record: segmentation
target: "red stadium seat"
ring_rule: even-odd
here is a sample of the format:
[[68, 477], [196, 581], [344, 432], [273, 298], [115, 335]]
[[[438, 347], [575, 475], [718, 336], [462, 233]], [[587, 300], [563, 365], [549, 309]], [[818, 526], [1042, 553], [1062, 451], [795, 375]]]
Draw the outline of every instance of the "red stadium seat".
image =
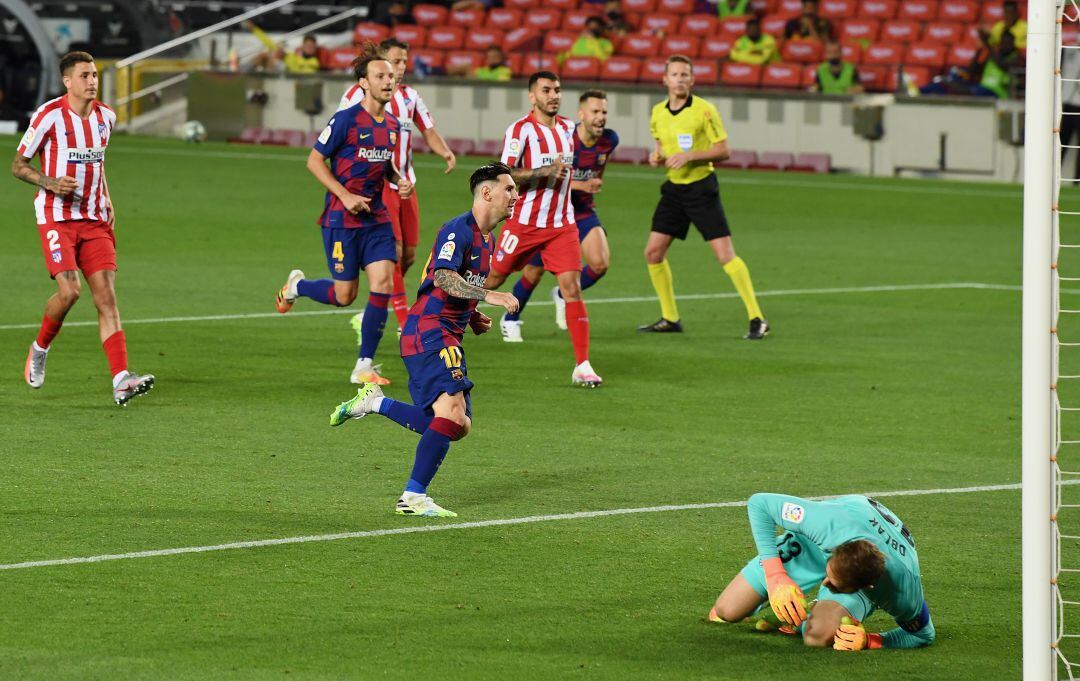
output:
[[657, 7], [657, 11], [676, 14], [689, 14], [694, 11], [695, 0], [658, 0]]
[[546, 53], [552, 53], [556, 54], [568, 51], [576, 40], [577, 34], [565, 31], [553, 31], [545, 34], [543, 44], [543, 51]]
[[[930, 83], [932, 79], [932, 73], [931, 69], [921, 66], [914, 66], [904, 65], [903, 70], [906, 81], [910, 81], [920, 88]], [[886, 89], [890, 91], [894, 91], [898, 90], [898, 71], [895, 69], [890, 69], [886, 78]]]
[[661, 32], [665, 34], [675, 33], [678, 27], [680, 18], [678, 15], [663, 13], [646, 14], [642, 19], [640, 27], [643, 32]]
[[804, 172], [827, 173], [831, 173], [831, 155], [823, 153], [801, 153], [796, 156], [795, 164], [789, 167], [786, 171]]
[[[1003, 19], [1003, 5], [999, 2], [986, 2], [982, 7], [980, 18], [981, 23], [993, 23]], [[1027, 7], [1022, 2], [1019, 6], [1019, 15], [1023, 18], [1027, 18]], [[1075, 14], [1074, 10], [1070, 15]]]
[[462, 156], [472, 154], [476, 148], [476, 144], [474, 140], [466, 138], [448, 138], [445, 140], [447, 145], [456, 155]]
[[421, 26], [413, 25], [399, 25], [392, 30], [392, 35], [396, 38], [408, 44], [411, 49], [425, 47], [426, 43], [427, 29]]
[[516, 51], [520, 51], [525, 52], [539, 50], [541, 46], [541, 33], [532, 29], [523, 27], [510, 30], [505, 34], [503, 45], [503, 50], [508, 53]]
[[643, 61], [639, 79], [640, 81], [650, 83], [660, 83], [665, 72], [666, 66], [666, 59], [657, 57], [648, 58]]
[[864, 50], [863, 59], [863, 64], [874, 66], [887, 66], [901, 63], [903, 58], [903, 46], [895, 43], [874, 43]]
[[702, 41], [699, 54], [702, 58], [719, 59], [724, 59], [728, 57], [734, 43], [734, 39], [727, 36], [714, 36], [707, 37]]
[[765, 152], [760, 155], [757, 163], [751, 166], [752, 169], [783, 171], [794, 164], [794, 155], [788, 152]]
[[802, 79], [802, 66], [798, 64], [778, 63], [773, 63], [765, 66], [762, 72], [761, 86], [767, 88], [779, 88], [792, 89], [801, 87]]
[[666, 57], [675, 54], [681, 54], [693, 58], [698, 57], [700, 50], [700, 39], [692, 36], [670, 36], [663, 41], [661, 49], [661, 54]]
[[822, 60], [823, 44], [817, 41], [799, 40], [790, 40], [783, 44], [781, 51], [781, 55], [785, 62], [806, 63], [818, 63]]
[[466, 34], [464, 48], [472, 50], [483, 50], [493, 46], [497, 46], [501, 47], [504, 39], [503, 31], [492, 28], [479, 27], [469, 30]]
[[465, 29], [459, 26], [438, 26], [429, 29], [426, 47], [434, 49], [461, 49], [465, 40]]
[[915, 42], [921, 38], [921, 24], [914, 21], [902, 20], [884, 21], [880, 35], [880, 41], [885, 42], [908, 43]]
[[860, 43], [854, 43], [849, 42], [841, 44], [842, 56], [843, 59], [854, 64], [859, 64], [862, 60], [862, 53], [863, 49]]
[[723, 66], [720, 78], [724, 85], [736, 87], [758, 87], [761, 82], [761, 66], [730, 62], [726, 62]]
[[490, 27], [508, 30], [520, 27], [523, 21], [523, 16], [520, 10], [508, 7], [503, 8], [493, 8], [488, 12], [486, 25]]
[[930, 21], [937, 18], [939, 9], [937, 0], [905, 0], [900, 3], [897, 19], [917, 21]]
[[905, 67], [909, 65], [926, 67], [935, 71], [939, 71], [944, 67], [947, 55], [947, 49], [944, 44], [924, 42], [909, 45], [904, 61]]
[[762, 17], [761, 26], [763, 33], [770, 34], [778, 39], [782, 39], [787, 21], [794, 17], [789, 14], [772, 14]]
[[359, 54], [359, 49], [352, 47], [340, 47], [325, 51], [320, 58], [320, 65], [327, 70], [347, 70], [352, 62]]
[[659, 54], [660, 48], [660, 39], [655, 36], [646, 34], [628, 34], [622, 41], [619, 52], [623, 55], [645, 57], [653, 57]]
[[880, 35], [881, 25], [881, 21], [876, 19], [851, 19], [844, 22], [839, 32], [839, 37], [841, 41], [858, 41], [866, 43], [870, 43], [876, 41]]
[[540, 7], [542, 4], [542, 0], [504, 0], [505, 7], [512, 8], [523, 11], [528, 11]]
[[445, 52], [441, 50], [423, 49], [410, 49], [409, 52], [410, 71], [415, 71], [417, 68], [417, 62], [422, 61], [430, 69], [438, 70], [444, 68], [445, 62]]
[[855, 0], [821, 0], [820, 7], [820, 13], [822, 17], [832, 20], [842, 20], [856, 17], [857, 5]]
[[364, 22], [356, 25], [354, 29], [353, 38], [353, 42], [358, 45], [368, 42], [378, 43], [387, 38], [390, 33], [389, 28], [380, 24], [376, 24], [368, 22]]
[[641, 69], [641, 60], [635, 57], [617, 56], [613, 56], [603, 62], [600, 69], [600, 79], [604, 81], [625, 82], [634, 82], [638, 80]]
[[595, 10], [585, 9], [581, 10], [566, 11], [563, 16], [562, 30], [574, 31], [575, 33], [579, 33], [583, 30], [587, 20], [591, 17], [597, 16], [598, 12]]
[[422, 3], [413, 6], [412, 13], [414, 19], [417, 24], [428, 27], [445, 25], [447, 22], [449, 11], [447, 7], [440, 5]]
[[732, 16], [720, 20], [717, 32], [720, 35], [731, 37], [734, 41], [746, 33], [746, 23], [749, 17], [745, 16]]
[[758, 157], [756, 151], [744, 150], [732, 150], [728, 159], [717, 164], [721, 168], [748, 169], [757, 163]]
[[446, 53], [445, 67], [448, 72], [463, 70], [470, 75], [474, 69], [484, 65], [484, 57], [483, 52], [472, 50], [453, 50]]
[[952, 21], [972, 24], [978, 22], [979, 3], [974, 0], [943, 0], [939, 8], [937, 19], [941, 21]]
[[751, 0], [750, 5], [750, 13], [760, 15], [766, 14], [775, 11], [777, 0]]
[[520, 76], [523, 72], [524, 54], [520, 53], [509, 53], [507, 57], [506, 65], [510, 68], [512, 73], [516, 76]]
[[529, 11], [524, 18], [524, 26], [531, 29], [541, 31], [557, 30], [561, 23], [562, 11], [544, 8]]
[[816, 74], [819, 65], [802, 65], [802, 86], [810, 90], [815, 84], [817, 79]]
[[522, 62], [520, 75], [528, 75], [541, 70], [545, 70], [558, 72], [558, 63], [553, 55], [539, 55], [534, 53], [526, 55]]
[[923, 40], [946, 44], [951, 44], [961, 42], [963, 38], [963, 31], [964, 27], [962, 24], [953, 22], [933, 22], [927, 24], [924, 30]]
[[779, 0], [774, 11], [778, 13], [782, 13], [792, 15], [797, 15], [802, 13], [802, 0]]
[[483, 9], [472, 8], [470, 9], [451, 10], [449, 16], [449, 24], [466, 28], [484, 25], [486, 17], [486, 13]]
[[869, 91], [885, 91], [887, 75], [893, 68], [885, 66], [870, 66], [864, 65], [859, 67], [858, 72], [860, 81], [864, 88]]
[[1076, 45], [1080, 36], [1080, 27], [1073, 23], [1065, 22], [1062, 26], [1061, 32], [1062, 34], [1062, 45]]
[[621, 5], [625, 13], [650, 13], [656, 11], [656, 0], [622, 0]]
[[716, 17], [711, 15], [695, 14], [684, 16], [680, 25], [679, 32], [683, 34], [705, 37], [713, 34], [717, 32], [718, 21]]
[[897, 5], [896, 0], [862, 0], [858, 13], [858, 18], [873, 18], [885, 20], [895, 18]]
[[577, 10], [580, 5], [579, 0], [545, 0], [544, 6], [565, 11]]
[[719, 70], [716, 62], [711, 60], [706, 60], [695, 63], [693, 69], [693, 73], [695, 84], [702, 85], [717, 85], [719, 82]]
[[617, 150], [610, 159], [610, 161], [620, 163], [631, 163], [637, 165], [647, 163], [650, 153], [650, 149], [643, 147], [629, 147], [619, 146]]
[[965, 68], [970, 66], [980, 47], [975, 44], [954, 44], [948, 51], [946, 58], [946, 65], [951, 66], [956, 66]]
[[562, 78], [569, 80], [594, 80], [599, 77], [600, 69], [600, 61], [593, 57], [568, 57], [562, 64], [559, 74]]
[[503, 143], [503, 139], [489, 139], [478, 142], [474, 151], [476, 155], [492, 158], [500, 158], [502, 153]]

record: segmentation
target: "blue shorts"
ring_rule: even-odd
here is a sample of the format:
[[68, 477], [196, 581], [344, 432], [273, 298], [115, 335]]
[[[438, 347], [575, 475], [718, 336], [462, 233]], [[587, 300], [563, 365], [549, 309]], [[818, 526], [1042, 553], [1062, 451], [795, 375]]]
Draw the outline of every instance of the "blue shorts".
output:
[[357, 228], [322, 227], [322, 234], [328, 269], [333, 279], [343, 281], [358, 280], [360, 271], [372, 263], [384, 260], [397, 261], [396, 246], [392, 224], [387, 222], [376, 226]]
[[[790, 532], [777, 536], [777, 546], [785, 569], [790, 578], [808, 595], [821, 584], [826, 575], [825, 566], [827, 558], [817, 545], [802, 535]], [[862, 591], [850, 594], [838, 594], [821, 585], [817, 595], [818, 601], [833, 601], [844, 607], [853, 618], [861, 622], [865, 620], [876, 608]], [[751, 560], [740, 573], [764, 600], [768, 597], [765, 575], [760, 556]]]
[[451, 346], [438, 350], [429, 351], [403, 357], [409, 377], [408, 387], [413, 404], [424, 409], [427, 413], [433, 413], [431, 406], [442, 393], [453, 394], [464, 393], [467, 417], [472, 417], [470, 391], [474, 384], [467, 376], [467, 368], [463, 352], [460, 346]]
[[[594, 214], [576, 222], [578, 231], [579, 242], [583, 243], [588, 234], [595, 228], [603, 229], [598, 214]], [[529, 262], [530, 265], [539, 266], [543, 265], [541, 253], [537, 252]]]

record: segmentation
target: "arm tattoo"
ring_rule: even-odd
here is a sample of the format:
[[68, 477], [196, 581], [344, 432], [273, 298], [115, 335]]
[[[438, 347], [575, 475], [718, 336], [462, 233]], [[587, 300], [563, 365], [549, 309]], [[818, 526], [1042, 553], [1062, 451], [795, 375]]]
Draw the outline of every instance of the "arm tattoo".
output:
[[434, 284], [452, 296], [463, 299], [484, 300], [488, 292], [486, 289], [468, 284], [457, 272], [443, 268], [435, 270], [434, 277]]
[[17, 152], [12, 164], [12, 172], [13, 176], [23, 181], [50, 191], [55, 191], [58, 187], [58, 179], [50, 177], [40, 172], [31, 165], [28, 159], [27, 159]]

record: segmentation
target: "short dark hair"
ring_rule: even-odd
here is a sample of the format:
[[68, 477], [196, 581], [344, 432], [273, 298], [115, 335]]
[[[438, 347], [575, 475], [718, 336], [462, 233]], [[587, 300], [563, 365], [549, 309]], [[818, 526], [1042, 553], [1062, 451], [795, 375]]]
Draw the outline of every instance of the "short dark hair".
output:
[[380, 52], [384, 53], [393, 48], [398, 48], [409, 51], [409, 44], [395, 37], [388, 37], [379, 44], [379, 48]]
[[668, 57], [665, 64], [665, 74], [667, 73], [668, 67], [673, 63], [682, 63], [688, 65], [693, 73], [693, 65], [692, 61], [688, 56], [680, 54], [675, 54]]
[[511, 175], [511, 168], [502, 162], [493, 161], [478, 168], [472, 173], [469, 179], [470, 192], [474, 193], [479, 185], [485, 182], [495, 180], [502, 174]]
[[84, 51], [72, 51], [64, 55], [60, 60], [59, 65], [59, 69], [61, 76], [66, 75], [77, 63], [94, 63], [94, 58], [88, 53]]
[[528, 88], [531, 90], [538, 81], [542, 79], [546, 79], [558, 82], [560, 80], [558, 75], [551, 71], [545, 70], [534, 72], [530, 77], [528, 83]]
[[316, 34], [306, 34], [302, 37], [304, 42], [311, 40], [309, 41], [316, 42], [317, 44], [317, 39], [315, 35]]
[[868, 540], [855, 540], [840, 545], [833, 550], [830, 561], [834, 573], [844, 587], [854, 588], [859, 590], [871, 587], [881, 578], [885, 571], [885, 556], [877, 546]]
[[583, 92], [579, 98], [579, 104], [584, 102], [590, 98], [594, 98], [606, 100], [608, 98], [605, 91], [597, 89], [590, 89]]
[[748, 26], [752, 24], [760, 26], [761, 24], [761, 20], [759, 16], [754, 15], [746, 20], [745, 25]]
[[585, 20], [585, 24], [594, 23], [598, 23], [602, 25], [606, 22], [604, 20], [601, 16], [597, 16], [593, 15], [595, 16], [590, 16]]
[[370, 63], [377, 60], [386, 60], [379, 46], [372, 42], [365, 42], [361, 49], [361, 53], [351, 62], [350, 66], [354, 79], [358, 81], [362, 77], [366, 77]]

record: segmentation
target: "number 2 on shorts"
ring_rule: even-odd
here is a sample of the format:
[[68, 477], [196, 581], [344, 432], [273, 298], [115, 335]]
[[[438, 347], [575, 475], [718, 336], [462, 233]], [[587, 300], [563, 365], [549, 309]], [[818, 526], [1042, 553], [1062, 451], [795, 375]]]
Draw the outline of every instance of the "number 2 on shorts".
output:
[[48, 244], [50, 251], [55, 251], [60, 250], [61, 247], [59, 241], [59, 234], [57, 230], [50, 230], [45, 234], [48, 240]]

